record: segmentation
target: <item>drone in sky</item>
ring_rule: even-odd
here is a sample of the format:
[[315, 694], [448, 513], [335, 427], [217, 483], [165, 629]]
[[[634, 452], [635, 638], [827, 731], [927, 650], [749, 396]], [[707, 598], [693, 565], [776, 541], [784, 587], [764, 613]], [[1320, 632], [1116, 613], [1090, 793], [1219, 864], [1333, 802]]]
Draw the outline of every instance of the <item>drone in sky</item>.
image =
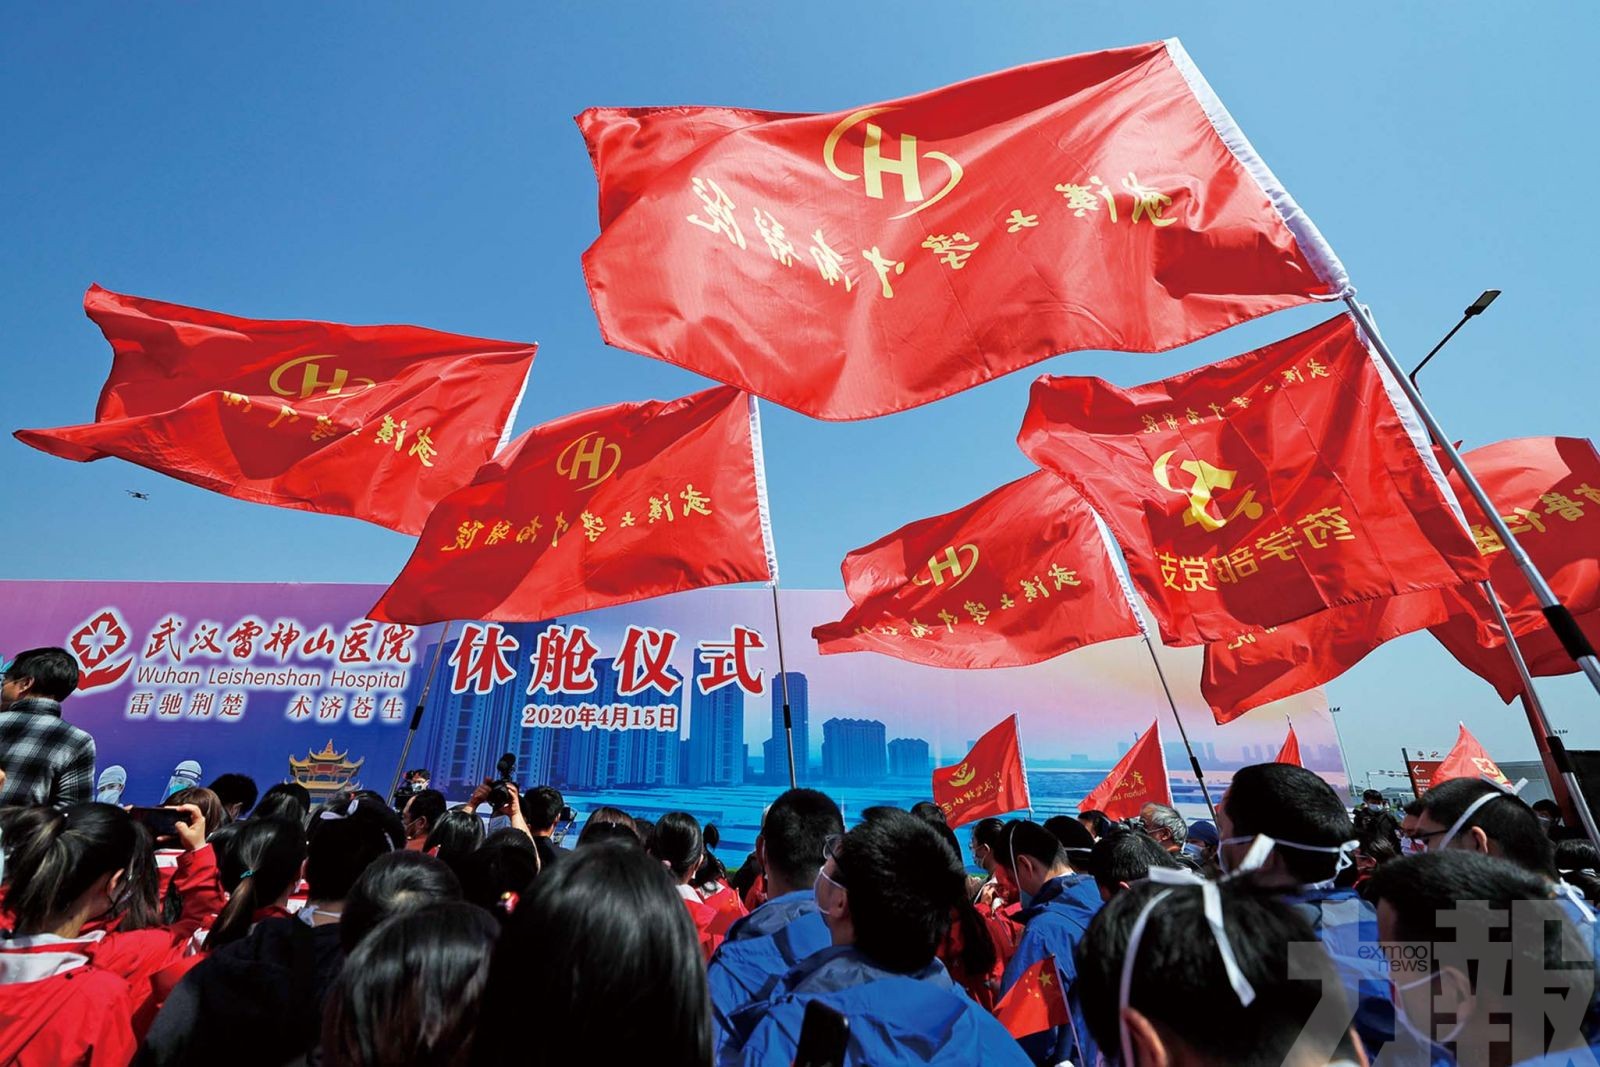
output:
[[135, 499], [148, 501], [150, 499], [147, 493], [130, 489], [124, 491], [129, 495]]

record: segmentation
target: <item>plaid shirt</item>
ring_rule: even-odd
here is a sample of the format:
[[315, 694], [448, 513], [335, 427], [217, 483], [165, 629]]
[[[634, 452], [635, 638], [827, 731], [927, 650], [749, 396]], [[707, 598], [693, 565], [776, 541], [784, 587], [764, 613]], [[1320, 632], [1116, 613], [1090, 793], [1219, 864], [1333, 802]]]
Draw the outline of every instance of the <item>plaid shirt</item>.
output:
[[86, 732], [62, 720], [58, 701], [40, 698], [24, 698], [0, 713], [0, 767], [7, 777], [0, 787], [0, 806], [50, 804], [60, 807], [93, 800], [96, 753], [94, 739]]

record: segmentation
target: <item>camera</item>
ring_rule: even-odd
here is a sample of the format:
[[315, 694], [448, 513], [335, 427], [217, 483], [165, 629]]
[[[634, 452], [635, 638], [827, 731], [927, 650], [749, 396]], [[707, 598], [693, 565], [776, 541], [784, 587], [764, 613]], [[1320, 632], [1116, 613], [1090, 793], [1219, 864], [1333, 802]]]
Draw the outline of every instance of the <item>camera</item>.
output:
[[513, 786], [512, 776], [515, 770], [517, 760], [514, 753], [505, 753], [496, 764], [497, 779], [491, 787], [488, 798], [488, 803], [492, 811], [499, 812], [510, 805], [512, 796], [506, 786]]

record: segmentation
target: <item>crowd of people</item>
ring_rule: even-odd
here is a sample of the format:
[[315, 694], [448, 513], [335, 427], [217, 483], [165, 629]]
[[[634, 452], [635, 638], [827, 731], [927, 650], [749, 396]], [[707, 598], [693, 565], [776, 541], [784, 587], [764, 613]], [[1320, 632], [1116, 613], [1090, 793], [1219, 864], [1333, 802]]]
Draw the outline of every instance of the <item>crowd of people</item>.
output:
[[[458, 806], [420, 783], [398, 799], [360, 790], [313, 799], [294, 783], [258, 787], [237, 773], [172, 795], [164, 823], [117, 806], [54, 795], [72, 761], [0, 751], [0, 765], [44, 792], [0, 809], [0, 1064], [463, 1064], [515, 1063], [1095, 1065], [1590, 1065], [1600, 1030], [1593, 947], [1600, 853], [1500, 785], [1472, 778], [1444, 782], [1398, 812], [1372, 795], [1352, 814], [1329, 784], [1298, 765], [1261, 763], [1236, 772], [1210, 820], [1191, 822], [1159, 803], [1121, 822], [1095, 811], [974, 822], [960, 839], [936, 804], [869, 808], [849, 825], [835, 800], [815, 789], [788, 789], [766, 808], [753, 852], [731, 871], [717, 858], [717, 829], [682, 811], [649, 820], [610, 806], [591, 809], [572, 843], [561, 836], [572, 814], [557, 789], [489, 782]], [[0, 738], [56, 727], [13, 720], [58, 717], [46, 663], [23, 655], [7, 671], [0, 697]]]

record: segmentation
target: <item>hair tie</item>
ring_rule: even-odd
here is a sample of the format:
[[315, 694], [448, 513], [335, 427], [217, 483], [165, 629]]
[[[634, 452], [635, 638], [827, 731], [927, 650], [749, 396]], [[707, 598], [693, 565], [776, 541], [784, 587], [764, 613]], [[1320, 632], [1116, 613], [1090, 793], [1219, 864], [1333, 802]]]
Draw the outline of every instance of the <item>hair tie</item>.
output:
[[256, 873], [254, 869], [247, 869], [241, 874], [240, 881], [253, 877]]

